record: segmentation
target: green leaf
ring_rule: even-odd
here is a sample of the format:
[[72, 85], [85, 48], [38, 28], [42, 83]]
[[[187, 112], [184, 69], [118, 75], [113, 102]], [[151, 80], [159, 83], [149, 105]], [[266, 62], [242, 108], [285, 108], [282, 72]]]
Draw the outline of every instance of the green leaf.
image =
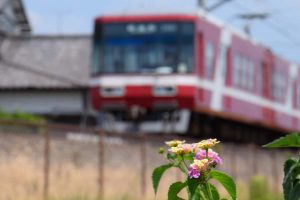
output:
[[211, 178], [215, 179], [216, 180], [222, 184], [223, 186], [227, 191], [233, 200], [236, 200], [236, 186], [232, 178], [228, 175], [222, 172], [216, 170], [212, 170], [211, 173]]
[[167, 159], [175, 160], [177, 157], [177, 155], [175, 154], [168, 153], [167, 155]]
[[198, 179], [190, 178], [188, 178], [186, 182], [188, 187], [188, 191], [189, 191], [191, 197], [193, 197], [195, 195], [197, 188], [198, 187], [200, 183]]
[[[206, 190], [206, 188], [204, 184], [200, 184], [200, 187], [197, 187], [201, 189], [199, 189], [200, 193], [200, 197], [202, 197], [199, 199], [206, 199], [204, 200], [209, 199], [209, 196]], [[199, 200], [198, 198], [197, 200]]]
[[194, 161], [195, 153], [191, 153], [183, 155], [183, 159], [186, 160], [190, 161], [188, 162], [193, 162]]
[[163, 165], [154, 169], [152, 175], [152, 179], [153, 187], [156, 195], [158, 187], [158, 186], [161, 178], [165, 171], [173, 166], [173, 164], [165, 164], [167, 165]]
[[263, 147], [272, 148], [292, 147], [300, 147], [300, 135], [297, 133], [293, 133], [291, 134], [290, 134], [275, 140], [265, 145], [263, 145]]
[[215, 200], [219, 200], [220, 198], [218, 191], [214, 185], [210, 184], [209, 184], [213, 198]]
[[284, 173], [283, 186], [283, 190], [285, 199], [289, 199], [290, 191], [292, 190], [293, 186], [293, 171], [297, 165], [297, 160], [293, 158], [289, 158], [284, 164]]
[[209, 189], [212, 196], [212, 200], [219, 200], [220, 198], [219, 194], [215, 186], [210, 183], [207, 183], [207, 185], [203, 184], [201, 184], [201, 192], [204, 200], [205, 199], [211, 199], [209, 194], [208, 191], [209, 193], [208, 189]]
[[291, 169], [297, 162], [298, 161], [294, 158], [289, 158], [291, 159], [286, 160], [284, 164], [284, 173], [285, 175], [289, 173]]
[[186, 188], [186, 182], [182, 183], [184, 182], [178, 182], [171, 184], [171, 186], [169, 187], [168, 196], [168, 200], [185, 200], [183, 199], [179, 197], [178, 198], [178, 194], [185, 186]]
[[199, 187], [198, 186], [196, 190], [193, 195], [193, 196], [190, 197], [190, 200], [194, 200], [205, 199], [205, 195], [204, 197], [202, 193], [201, 195], [201, 191]]
[[289, 195], [289, 199], [287, 200], [299, 200], [300, 198], [300, 183], [298, 182], [293, 188], [290, 193]]

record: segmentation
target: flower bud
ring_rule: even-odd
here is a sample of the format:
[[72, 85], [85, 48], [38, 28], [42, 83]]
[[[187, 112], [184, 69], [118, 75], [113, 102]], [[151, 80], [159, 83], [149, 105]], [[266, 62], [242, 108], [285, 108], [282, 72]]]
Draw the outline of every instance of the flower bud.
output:
[[164, 148], [160, 147], [158, 150], [158, 152], [159, 154], [163, 154], [164, 152]]

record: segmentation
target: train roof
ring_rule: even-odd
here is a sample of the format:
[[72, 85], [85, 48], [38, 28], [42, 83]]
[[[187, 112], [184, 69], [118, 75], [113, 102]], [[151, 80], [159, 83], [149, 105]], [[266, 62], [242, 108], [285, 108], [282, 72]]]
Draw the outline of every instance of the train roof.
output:
[[[100, 16], [95, 19], [95, 22], [102, 23], [106, 23], [129, 22], [140, 22], [149, 21], [153, 22], [158, 21], [176, 21], [180, 22], [189, 21], [195, 22], [198, 18], [204, 19], [208, 22], [222, 29], [226, 29], [232, 34], [242, 39], [251, 43], [252, 44], [270, 51], [278, 58], [286, 60], [277, 54], [273, 52], [271, 48], [260, 42], [256, 40], [242, 31], [234, 27], [227, 23], [216, 18], [210, 14], [202, 10], [198, 10], [195, 14], [179, 14], [181, 13], [175, 14], [134, 14], [130, 15], [126, 14], [122, 15], [106, 15]], [[288, 61], [293, 65], [299, 65], [290, 61]]]
[[227, 29], [234, 34], [246, 40], [248, 40], [257, 45], [259, 45], [264, 46], [247, 35], [243, 32], [229, 25], [207, 13], [203, 11], [199, 10], [196, 14], [147, 14], [143, 15], [139, 14], [129, 15], [128, 14], [122, 15], [108, 15], [97, 17], [95, 21], [98, 22], [110, 23], [125, 22], [129, 22], [158, 21], [164, 21], [162, 20], [169, 21], [196, 21], [198, 17], [199, 18], [205, 19], [207, 21], [219, 27], [220, 28], [225, 28]]
[[107, 15], [96, 18], [96, 22], [112, 23], [123, 22], [137, 22], [152, 21], [150, 22], [157, 21], [194, 21], [197, 19], [196, 15], [180, 14], [159, 14], [155, 15], [151, 14], [152, 15]]

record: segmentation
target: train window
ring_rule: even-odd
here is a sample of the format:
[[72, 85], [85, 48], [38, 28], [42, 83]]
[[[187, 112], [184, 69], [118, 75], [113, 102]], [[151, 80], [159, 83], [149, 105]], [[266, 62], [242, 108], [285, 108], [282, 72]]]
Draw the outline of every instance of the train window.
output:
[[226, 45], [222, 44], [221, 49], [221, 66], [220, 64], [222, 71], [222, 76], [225, 77], [227, 72], [227, 51], [228, 49]]
[[240, 65], [241, 67], [240, 62], [241, 64], [240, 60], [241, 60], [239, 55], [237, 53], [234, 57], [234, 63], [233, 78], [233, 84], [237, 86], [239, 85], [240, 79]]
[[102, 37], [96, 39], [94, 49], [92, 71], [93, 74], [104, 73], [190, 73], [193, 71], [194, 61], [194, 23], [153, 23], [144, 23], [124, 23], [104, 24], [101, 33]]
[[257, 74], [256, 79], [257, 91], [260, 93], [258, 94], [263, 94], [263, 85], [264, 69], [264, 64], [262, 63], [260, 63], [257, 69]]
[[299, 110], [300, 108], [300, 80], [297, 81], [296, 90], [296, 106]]
[[270, 87], [271, 93], [271, 97], [275, 100], [280, 101], [284, 99], [285, 93], [286, 84], [286, 79], [283, 72], [282, 72], [278, 70], [273, 70], [272, 75], [271, 73]]
[[248, 59], [247, 63], [248, 61], [247, 70], [248, 68], [247, 72], [247, 76], [248, 78], [247, 83], [247, 87], [250, 91], [251, 90], [253, 89], [254, 73], [254, 63], [250, 60]]
[[243, 88], [247, 88], [248, 82], [248, 62], [246, 58], [244, 57], [240, 57], [242, 58], [241, 61], [242, 62], [241, 67], [241, 82], [240, 86]]
[[214, 66], [213, 68], [214, 60], [214, 46], [212, 42], [206, 42], [205, 49], [205, 73], [207, 78], [212, 78], [213, 76]]
[[254, 79], [254, 62], [244, 56], [240, 55], [241, 54], [236, 54], [234, 58], [234, 62], [233, 81], [234, 85], [244, 89], [252, 90], [254, 85], [253, 83]]

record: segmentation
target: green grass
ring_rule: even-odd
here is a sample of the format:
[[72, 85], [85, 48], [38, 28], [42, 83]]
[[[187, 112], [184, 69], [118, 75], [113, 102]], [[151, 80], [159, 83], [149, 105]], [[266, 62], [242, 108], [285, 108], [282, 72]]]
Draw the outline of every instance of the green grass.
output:
[[283, 199], [282, 195], [272, 191], [271, 190], [265, 178], [262, 176], [257, 175], [257, 176], [252, 177], [252, 178], [249, 185], [249, 199], [262, 200], [281, 200]]
[[0, 119], [9, 120], [17, 120], [36, 123], [41, 123], [45, 121], [45, 119], [43, 117], [36, 115], [20, 111], [17, 111], [12, 113], [6, 112], [0, 109]]

